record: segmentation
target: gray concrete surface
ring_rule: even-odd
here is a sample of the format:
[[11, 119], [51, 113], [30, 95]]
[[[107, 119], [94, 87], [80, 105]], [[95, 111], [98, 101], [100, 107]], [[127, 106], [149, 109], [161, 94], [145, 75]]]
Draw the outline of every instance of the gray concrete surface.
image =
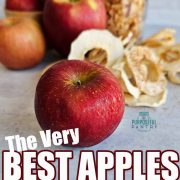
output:
[[[169, 83], [168, 86], [168, 99], [166, 104], [157, 109], [151, 108], [127, 108], [122, 122], [114, 133], [107, 139], [98, 145], [85, 149], [98, 150], [145, 150], [156, 149], [160, 150], [173, 149], [180, 153], [180, 110], [180, 86]], [[40, 72], [43, 67], [51, 61], [57, 59], [58, 57], [51, 54], [47, 54], [42, 63], [33, 69], [21, 71], [12, 71], [8, 70], [1, 65], [0, 66], [0, 150], [4, 150], [8, 148], [4, 138], [6, 136], [18, 134], [22, 136], [35, 135], [40, 140], [38, 133], [40, 129], [34, 113], [34, 105], [33, 105], [35, 89], [37, 83], [40, 76]], [[176, 7], [180, 5], [179, 0], [172, 0], [171, 2], [178, 3], [168, 7], [168, 0], [163, 4], [164, 0], [159, 1], [151, 0], [149, 5], [152, 9], [149, 9], [146, 24], [144, 31], [144, 36], [147, 36], [155, 32], [164, 27], [173, 27], [177, 29], [177, 38], [180, 43], [180, 15]], [[157, 123], [157, 128], [147, 132], [141, 132], [136, 129], [132, 129], [132, 120], [137, 118], [139, 111], [148, 111], [152, 119], [155, 119]], [[61, 147], [59, 149], [72, 149], [74, 152], [74, 160], [71, 161], [70, 166], [70, 179], [75, 179], [77, 166], [77, 162], [80, 149], [76, 149]], [[108, 177], [109, 180], [113, 180], [113, 172], [111, 172]], [[126, 179], [131, 180], [131, 174], [129, 172]], [[3, 1], [1, 0], [0, 4], [1, 10], [3, 6]], [[42, 145], [40, 144], [38, 149], [43, 149]], [[0, 12], [1, 17], [3, 16], [2, 9]], [[52, 151], [57, 148], [51, 147]], [[161, 14], [161, 18], [159, 19], [159, 14]], [[173, 18], [170, 17], [171, 13]], [[165, 17], [168, 16], [168, 19]]]

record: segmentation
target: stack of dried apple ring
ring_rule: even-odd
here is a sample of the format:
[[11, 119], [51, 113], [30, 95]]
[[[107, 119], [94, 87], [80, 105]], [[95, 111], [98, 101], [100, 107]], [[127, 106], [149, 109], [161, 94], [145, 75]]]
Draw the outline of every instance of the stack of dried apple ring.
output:
[[167, 79], [176, 84], [180, 84], [180, 44], [176, 44], [175, 35], [175, 30], [171, 29], [165, 29], [143, 41], [138, 44], [131, 46], [127, 46], [131, 40], [131, 33], [129, 33], [126, 39], [120, 39], [116, 37], [110, 32], [107, 30], [89, 30], [82, 32], [76, 40], [72, 44], [70, 53], [68, 57], [69, 60], [73, 59], [88, 60], [101, 64], [111, 70], [118, 79], [122, 86], [125, 94], [125, 100], [127, 105], [132, 106], [137, 106], [158, 107], [166, 102], [167, 96]]
[[167, 76], [170, 81], [176, 84], [180, 84], [180, 75], [179, 77], [180, 71], [180, 44], [176, 43], [175, 35], [176, 31], [173, 29], [165, 29], [154, 35], [142, 42], [142, 46], [146, 46], [154, 50], [154, 51], [157, 55], [158, 56], [160, 61], [159, 62], [160, 65], [162, 70], [166, 73]]

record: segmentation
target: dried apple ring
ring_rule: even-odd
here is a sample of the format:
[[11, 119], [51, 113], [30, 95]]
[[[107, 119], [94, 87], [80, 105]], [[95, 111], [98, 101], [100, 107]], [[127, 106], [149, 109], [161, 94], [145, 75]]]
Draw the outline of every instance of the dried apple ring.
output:
[[141, 94], [139, 98], [137, 99], [132, 96], [132, 95], [125, 93], [125, 101], [126, 105], [131, 106], [139, 106], [154, 107], [158, 107], [165, 103], [167, 99], [167, 90], [164, 91], [158, 95], [156, 96], [150, 96], [145, 94]]
[[171, 63], [176, 61], [180, 59], [180, 44], [174, 44], [176, 45], [161, 48], [158, 53], [160, 56], [161, 60], [162, 60], [167, 63]]
[[174, 29], [166, 28], [146, 39], [142, 42], [141, 41], [141, 45], [148, 47], [154, 48], [158, 48], [164, 46], [169, 46], [174, 45], [176, 41], [175, 39], [175, 35], [176, 31]]
[[124, 54], [124, 50], [122, 41], [118, 38], [113, 35], [112, 33], [107, 30], [88, 30], [84, 31], [79, 35], [77, 39], [76, 39], [72, 42], [71, 47], [70, 53], [68, 57], [69, 60], [74, 59], [84, 60], [85, 59], [85, 55], [90, 51], [94, 49], [101, 49], [105, 51], [106, 51], [107, 57], [107, 61], [104, 65], [107, 67], [110, 67], [116, 62], [117, 58], [122, 57]]
[[[86, 53], [85, 57], [86, 59], [90, 59], [90, 60], [99, 64], [106, 65], [107, 61], [107, 54], [105, 50], [98, 48], [96, 48], [91, 50], [87, 53]], [[120, 40], [122, 40], [123, 45], [126, 49], [126, 50], [131, 48], [131, 45], [135, 44], [134, 43], [133, 38], [132, 40], [133, 33], [131, 32], [129, 32], [127, 37], [123, 39], [123, 37], [119, 37]]]
[[172, 71], [169, 71], [168, 74], [168, 79], [172, 82], [176, 84], [180, 84], [180, 67], [179, 65], [179, 70], [175, 71], [176, 72]]
[[158, 54], [160, 58], [160, 64], [163, 70], [166, 71], [174, 71], [174, 68], [175, 70], [178, 65], [179, 67], [180, 59], [180, 44], [178, 44], [171, 46], [162, 48], [158, 50]]
[[132, 73], [129, 68], [126, 62], [124, 61], [123, 61], [119, 63], [114, 65], [112, 68], [112, 70], [115, 75], [120, 81], [123, 87], [124, 91], [124, 92], [128, 92], [130, 94], [134, 97], [137, 98], [139, 97], [141, 93], [139, 89], [133, 84], [133, 78]]
[[167, 76], [170, 81], [177, 84], [180, 84], [180, 75], [179, 77], [180, 69], [180, 44], [177, 44], [172, 46], [161, 48], [158, 52], [159, 56], [161, 60], [160, 63], [161, 68], [167, 73]]
[[169, 63], [166, 62], [162, 60], [160, 61], [160, 65], [162, 70], [167, 73], [167, 72], [171, 72], [171, 71], [175, 72], [179, 71], [177, 70], [180, 69], [180, 58], [179, 60]]
[[150, 96], [154, 96], [158, 95], [163, 92], [166, 88], [166, 83], [167, 85], [166, 79], [163, 73], [159, 67], [158, 64], [159, 60], [152, 50], [148, 48], [140, 46], [135, 46], [137, 47], [133, 47], [130, 51], [126, 53], [127, 62], [133, 74], [133, 76], [137, 85], [138, 88], [144, 93]]
[[107, 61], [107, 55], [106, 51], [102, 49], [97, 49], [97, 48], [90, 51], [87, 53], [86, 52], [85, 59], [88, 59], [92, 61], [93, 62], [98, 63], [96, 64], [106, 65]]

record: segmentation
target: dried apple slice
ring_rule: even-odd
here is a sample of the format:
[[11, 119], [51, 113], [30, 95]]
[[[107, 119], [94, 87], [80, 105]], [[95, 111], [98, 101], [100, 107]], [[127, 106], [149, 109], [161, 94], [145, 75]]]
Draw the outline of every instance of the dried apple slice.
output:
[[[94, 49], [89, 51], [85, 56], [86, 59], [90, 59], [90, 60], [99, 64], [106, 65], [107, 61], [107, 54], [105, 50], [96, 48]], [[122, 40], [123, 45], [126, 49], [126, 50], [131, 48], [131, 45], [135, 44], [134, 43], [133, 38], [132, 40], [133, 33], [131, 32], [129, 32], [126, 38], [123, 39], [123, 37], [119, 37], [120, 40]], [[131, 40], [131, 44], [130, 42]]]
[[106, 51], [105, 51], [102, 49], [96, 49], [98, 48], [94, 49], [90, 51], [85, 55], [85, 59], [90, 60], [93, 62], [98, 63], [96, 64], [106, 65], [107, 61], [107, 55]]
[[132, 47], [133, 47], [137, 40], [137, 38], [133, 37], [133, 33], [130, 31], [124, 39], [121, 35], [120, 39], [122, 40], [123, 46], [124, 46], [126, 50], [131, 48]]
[[167, 62], [163, 60], [160, 61], [160, 65], [162, 70], [166, 72], [172, 72], [170, 71], [177, 72], [180, 68], [180, 59], [176, 60], [178, 61], [171, 62]]
[[112, 65], [112, 70], [115, 76], [118, 78], [122, 85], [125, 92], [127, 92], [133, 96], [133, 97], [137, 98], [139, 97], [141, 93], [139, 89], [134, 85], [133, 84], [131, 80], [133, 77], [132, 78], [132, 73], [129, 68], [126, 62], [124, 61], [123, 61], [119, 63], [114, 65], [113, 67]]
[[164, 71], [173, 71], [180, 62], [180, 44], [176, 44], [176, 45], [160, 48], [158, 51], [158, 55], [159, 55], [161, 61], [160, 62], [161, 66]]
[[137, 47], [133, 47], [130, 51], [126, 53], [127, 62], [133, 74], [133, 76], [137, 85], [138, 88], [144, 93], [150, 96], [154, 96], [158, 95], [164, 91], [166, 89], [166, 85], [167, 85], [166, 79], [163, 73], [159, 67], [159, 63], [158, 65], [159, 60], [152, 50], [148, 48], [141, 46], [135, 46]]
[[176, 31], [174, 29], [166, 28], [146, 39], [142, 42], [141, 41], [141, 45], [148, 47], [154, 48], [158, 48], [164, 46], [169, 46], [174, 45], [176, 41], [175, 39], [175, 35]]
[[180, 84], [180, 59], [176, 61], [171, 63], [167, 63], [165, 64], [164, 62], [163, 67], [164, 71], [168, 72], [167, 73], [167, 76], [169, 80], [173, 83], [178, 84]]
[[180, 44], [175, 44], [175, 45], [167, 47], [161, 48], [158, 52], [158, 54], [161, 60], [160, 63], [161, 68], [167, 73], [167, 76], [170, 81], [177, 84], [180, 84], [180, 75], [179, 77], [180, 69]]
[[68, 57], [69, 60], [74, 59], [84, 60], [85, 59], [85, 55], [90, 51], [94, 49], [101, 49], [105, 51], [107, 55], [107, 61], [105, 64], [106, 67], [110, 67], [111, 66], [116, 62], [117, 58], [122, 57], [124, 53], [123, 43], [122, 42], [119, 38], [115, 37], [112, 33], [107, 30], [85, 30], [87, 31], [83, 31], [78, 37], [78, 38], [73, 41], [75, 42], [72, 42], [71, 47], [70, 53]]
[[140, 95], [138, 99], [134, 98], [132, 95], [125, 93], [125, 101], [128, 106], [139, 106], [154, 107], [158, 107], [165, 103], [167, 99], [167, 90], [164, 91], [160, 94], [156, 96], [151, 96], [144, 94]]
[[180, 59], [180, 44], [174, 44], [176, 45], [159, 48], [161, 49], [158, 51], [158, 53], [161, 59], [162, 60], [167, 63], [171, 63], [176, 61]]
[[179, 68], [177, 71], [169, 71], [168, 74], [168, 79], [172, 82], [176, 84], [180, 84], [180, 65]]

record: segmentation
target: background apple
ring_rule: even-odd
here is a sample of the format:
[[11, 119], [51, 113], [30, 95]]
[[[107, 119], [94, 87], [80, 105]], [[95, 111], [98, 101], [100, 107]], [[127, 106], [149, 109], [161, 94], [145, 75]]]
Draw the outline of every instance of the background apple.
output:
[[45, 43], [45, 39], [40, 26], [37, 22], [32, 19], [28, 18], [16, 18], [10, 17], [12, 18], [8, 18], [1, 20], [0, 21], [0, 59], [1, 63], [5, 65], [7, 68], [14, 69], [22, 69], [31, 67], [39, 63], [42, 59], [45, 53], [46, 46]]
[[10, 10], [19, 11], [42, 11], [44, 6], [45, 0], [6, 0], [6, 9]]
[[5, 13], [7, 17], [25, 17], [32, 18], [36, 20], [41, 23], [42, 23], [42, 13], [44, 6], [46, 0], [6, 0], [6, 6]]
[[72, 128], [79, 128], [80, 134], [80, 141], [79, 146], [91, 146], [100, 142], [110, 135], [115, 130], [122, 118], [124, 110], [124, 99], [122, 90], [117, 80], [109, 70], [102, 66], [86, 61], [71, 60], [69, 61], [62, 61], [56, 64], [44, 73], [37, 86], [35, 98], [35, 110], [37, 118], [43, 130], [51, 129], [53, 131], [59, 131]]
[[84, 30], [89, 29], [102, 29], [106, 28], [106, 11], [105, 7], [104, 2], [103, 0], [69, 0], [65, 1], [61, 0], [47, 0], [45, 4], [44, 12], [43, 16], [45, 27], [49, 40], [54, 48], [60, 53], [63, 55], [68, 55], [70, 49], [70, 45], [73, 40]]

